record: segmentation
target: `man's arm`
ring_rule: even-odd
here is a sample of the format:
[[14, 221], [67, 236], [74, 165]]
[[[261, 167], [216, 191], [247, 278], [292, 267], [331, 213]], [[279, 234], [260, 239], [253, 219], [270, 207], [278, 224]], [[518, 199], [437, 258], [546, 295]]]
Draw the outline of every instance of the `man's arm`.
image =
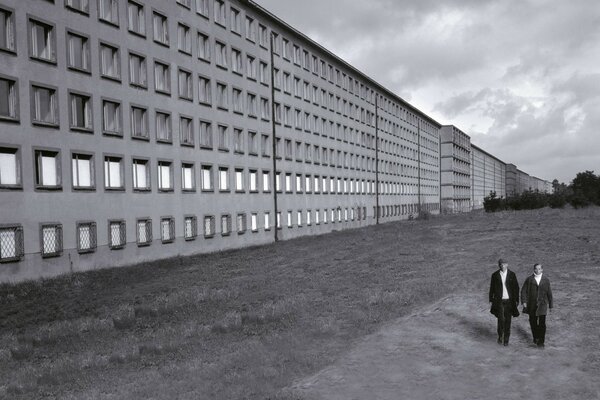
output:
[[549, 309], [552, 309], [553, 307], [553, 297], [550, 282], [548, 279], [548, 292], [547, 290], [548, 305]]
[[494, 275], [493, 273], [490, 281], [489, 298], [489, 302], [493, 302], [493, 293], [494, 279]]
[[519, 286], [517, 277], [515, 273], [513, 271], [514, 282], [513, 295], [515, 300], [514, 300], [517, 305], [519, 304]]
[[525, 281], [522, 288], [521, 289], [521, 298], [522, 304], [526, 307], [527, 305], [529, 281], [530, 278], [528, 276]]

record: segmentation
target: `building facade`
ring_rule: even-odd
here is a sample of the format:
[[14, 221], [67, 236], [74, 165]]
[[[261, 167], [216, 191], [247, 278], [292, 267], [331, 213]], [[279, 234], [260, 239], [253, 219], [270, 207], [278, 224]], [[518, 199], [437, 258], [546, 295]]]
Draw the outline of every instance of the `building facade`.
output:
[[470, 137], [454, 126], [442, 126], [440, 130], [441, 184], [441, 211], [445, 213], [467, 212], [472, 210], [471, 171], [471, 144]]
[[402, 219], [423, 210], [436, 213], [440, 210], [440, 124], [251, 1], [223, 0], [44, 0], [34, 1], [0, 0], [0, 281], [16, 281], [273, 242], [274, 238], [286, 239]]
[[505, 197], [510, 184], [510, 178], [507, 172], [507, 164], [479, 147], [471, 145], [471, 199], [473, 209], [479, 209], [483, 208], [484, 198], [488, 196], [493, 192], [499, 197]]

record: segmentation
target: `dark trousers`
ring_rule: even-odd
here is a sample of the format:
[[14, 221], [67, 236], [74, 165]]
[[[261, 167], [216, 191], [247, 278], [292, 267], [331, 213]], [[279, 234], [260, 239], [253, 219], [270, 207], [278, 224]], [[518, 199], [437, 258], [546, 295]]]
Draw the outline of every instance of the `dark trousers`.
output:
[[500, 305], [499, 314], [498, 312], [497, 328], [499, 341], [501, 341], [505, 344], [509, 342], [510, 332], [511, 328], [512, 312], [512, 302], [509, 300], [503, 300]]
[[534, 341], [534, 343], [543, 345], [545, 341], [546, 325], [546, 315], [536, 316], [536, 310], [530, 310], [529, 320], [531, 329]]

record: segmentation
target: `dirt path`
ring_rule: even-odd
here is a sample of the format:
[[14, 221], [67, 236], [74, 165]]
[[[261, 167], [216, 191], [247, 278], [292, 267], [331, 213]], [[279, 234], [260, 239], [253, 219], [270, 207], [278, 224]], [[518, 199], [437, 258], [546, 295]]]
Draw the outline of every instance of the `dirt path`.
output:
[[[291, 391], [300, 398], [341, 400], [388, 399], [392, 400], [405, 399], [500, 399], [600, 399], [600, 379], [591, 380], [589, 376], [600, 376], [600, 347], [598, 343], [598, 312], [586, 313], [581, 306], [592, 299], [600, 298], [598, 275], [578, 277], [567, 274], [554, 274], [557, 306], [549, 316], [546, 348], [542, 350], [532, 344], [527, 315], [514, 319], [510, 347], [503, 347], [496, 343], [495, 318], [489, 313], [485, 296], [478, 294], [456, 294], [400, 320], [367, 337], [335, 364], [294, 385]], [[581, 358], [582, 349], [588, 347], [587, 357]]]

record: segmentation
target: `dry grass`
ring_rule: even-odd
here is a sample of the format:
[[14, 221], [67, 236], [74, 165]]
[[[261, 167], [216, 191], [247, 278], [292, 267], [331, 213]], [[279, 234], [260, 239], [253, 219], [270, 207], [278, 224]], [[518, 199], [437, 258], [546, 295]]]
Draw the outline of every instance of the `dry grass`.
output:
[[[122, 399], [297, 399], [297, 395], [286, 389], [291, 383], [334, 362], [357, 341], [385, 324], [458, 290], [484, 290], [495, 260], [500, 256], [515, 259], [568, 263], [573, 266], [573, 279], [588, 266], [600, 260], [597, 244], [600, 230], [593, 222], [600, 216], [599, 209], [582, 210], [547, 210], [489, 215], [481, 213], [408, 221], [296, 240], [261, 247], [155, 263], [122, 269], [98, 271], [15, 286], [0, 285], [0, 397], [19, 399], [36, 398], [92, 399], [106, 397]], [[598, 364], [598, 360], [590, 356], [588, 362]]]

